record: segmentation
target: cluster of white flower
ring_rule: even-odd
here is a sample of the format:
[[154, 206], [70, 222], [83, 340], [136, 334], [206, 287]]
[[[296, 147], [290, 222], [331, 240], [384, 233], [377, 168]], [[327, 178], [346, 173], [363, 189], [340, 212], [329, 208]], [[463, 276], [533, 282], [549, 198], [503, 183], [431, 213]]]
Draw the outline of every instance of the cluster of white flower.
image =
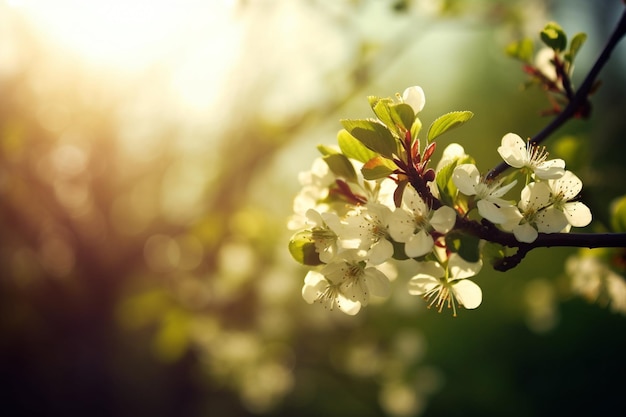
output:
[[531, 243], [535, 241], [539, 232], [546, 233], [567, 232], [572, 227], [583, 227], [589, 224], [592, 218], [589, 208], [581, 202], [575, 201], [582, 189], [582, 181], [570, 171], [565, 171], [565, 162], [561, 159], [548, 160], [546, 149], [529, 142], [525, 143], [520, 136], [509, 132], [502, 139], [498, 152], [507, 164], [518, 169], [526, 175], [526, 184], [517, 203], [502, 199], [505, 193], [516, 185], [517, 179], [502, 187], [503, 179], [496, 181], [489, 181], [480, 176], [478, 168], [472, 164], [462, 164], [455, 167], [452, 179], [459, 191], [468, 196], [473, 196], [480, 215], [491, 222], [501, 226], [504, 230], [513, 232], [517, 240], [521, 242]]
[[[324, 148], [323, 157], [316, 160], [311, 170], [300, 175], [302, 190], [295, 199], [293, 216], [289, 223], [290, 229], [298, 231], [290, 243], [292, 254], [304, 264], [313, 268], [306, 276], [302, 294], [308, 303], [320, 302], [330, 309], [336, 307], [348, 314], [355, 314], [370, 301], [370, 296], [387, 296], [390, 291], [390, 280], [383, 271], [389, 261], [412, 258], [417, 261], [416, 275], [409, 280], [409, 293], [425, 297], [440, 312], [446, 305], [456, 315], [457, 305], [470, 309], [478, 307], [483, 299], [479, 286], [466, 278], [476, 275], [482, 266], [481, 258], [465, 260], [458, 251], [447, 247], [446, 236], [461, 221], [471, 222], [468, 213], [475, 208], [480, 216], [507, 232], [512, 232], [519, 242], [533, 242], [540, 233], [566, 232], [573, 226], [586, 226], [591, 220], [591, 213], [585, 205], [575, 200], [582, 188], [582, 183], [574, 174], [566, 170], [563, 159], [548, 160], [545, 150], [511, 133], [504, 136], [498, 151], [505, 162], [525, 175], [525, 183], [518, 202], [503, 199], [505, 194], [515, 187], [517, 179], [490, 180], [483, 176], [459, 144], [451, 144], [445, 150], [435, 172], [426, 168], [435, 144], [430, 140], [422, 153], [416, 136], [421, 126], [417, 115], [424, 107], [425, 97], [421, 87], [409, 87], [396, 104], [383, 103], [388, 109], [399, 105], [409, 105], [412, 112], [413, 125], [404, 129], [377, 119], [374, 131], [386, 125], [396, 143], [392, 156], [384, 156], [398, 167], [377, 178], [367, 180], [362, 173], [365, 166], [380, 166], [381, 155], [375, 154], [376, 144], [367, 144], [375, 164], [348, 158], [335, 148]], [[428, 190], [419, 192], [411, 176], [418, 176]], [[372, 109], [380, 111], [377, 103]]]

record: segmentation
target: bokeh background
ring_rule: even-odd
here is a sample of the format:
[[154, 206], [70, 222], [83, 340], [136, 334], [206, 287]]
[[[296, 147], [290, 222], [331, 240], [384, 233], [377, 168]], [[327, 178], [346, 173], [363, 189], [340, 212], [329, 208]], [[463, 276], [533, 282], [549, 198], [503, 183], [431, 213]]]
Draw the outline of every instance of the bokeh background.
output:
[[[483, 305], [456, 318], [425, 309], [423, 301], [405, 293], [410, 270], [401, 268], [391, 299], [369, 306], [354, 318], [306, 304], [299, 295], [306, 270], [290, 259], [286, 225], [298, 187], [297, 172], [310, 168], [318, 144], [334, 144], [340, 118], [370, 117], [366, 95], [390, 96], [410, 85], [421, 85], [426, 92], [425, 125], [444, 112], [469, 109], [476, 114], [469, 124], [443, 137], [437, 154], [452, 140], [461, 143], [485, 171], [498, 162], [496, 146], [507, 131], [531, 137], [550, 120], [538, 114], [550, 105], [541, 90], [520, 88], [525, 80], [520, 64], [503, 54], [508, 42], [537, 34], [548, 20], [557, 20], [570, 35], [583, 30], [590, 36], [576, 64], [575, 83], [588, 71], [625, 6], [620, 1], [356, 0], [88, 1], [0, 0], [0, 414], [8, 416], [407, 416], [482, 416], [625, 415], [626, 320], [605, 306], [570, 295], [563, 264], [577, 250], [558, 248], [533, 250], [518, 268], [503, 274], [485, 268], [477, 280], [484, 293]], [[611, 200], [626, 193], [624, 162], [626, 45], [620, 45], [604, 71], [590, 120], [570, 122], [547, 143], [553, 155], [567, 157], [568, 166], [582, 178], [595, 222], [587, 231], [607, 229]]]

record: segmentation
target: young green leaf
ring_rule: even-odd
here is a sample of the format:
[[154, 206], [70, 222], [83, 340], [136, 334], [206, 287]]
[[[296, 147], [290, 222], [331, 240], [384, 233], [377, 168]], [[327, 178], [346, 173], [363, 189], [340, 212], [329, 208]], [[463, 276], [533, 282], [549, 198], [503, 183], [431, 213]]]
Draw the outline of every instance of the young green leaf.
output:
[[465, 123], [473, 117], [473, 113], [469, 111], [455, 111], [441, 116], [434, 121], [429, 128], [427, 136], [429, 142], [432, 142], [434, 139], [452, 129]]
[[564, 51], [567, 45], [567, 37], [565, 33], [561, 27], [555, 22], [549, 22], [540, 33], [541, 40], [549, 47], [557, 51]]
[[350, 182], [356, 182], [357, 180], [356, 173], [352, 164], [347, 157], [343, 154], [339, 153], [323, 156], [324, 161], [326, 162], [330, 169], [336, 176], [344, 179]]
[[319, 258], [319, 255], [315, 248], [315, 244], [312, 238], [312, 232], [309, 230], [305, 230], [297, 233], [292, 237], [289, 243], [289, 249], [290, 253], [295, 260], [303, 265], [314, 266], [322, 264]]
[[371, 150], [391, 159], [397, 150], [396, 140], [388, 129], [383, 125], [377, 121], [368, 119], [352, 120], [344, 120], [341, 121], [344, 128], [353, 136]]
[[393, 162], [388, 159], [378, 156], [373, 158], [369, 161], [362, 167], [361, 171], [365, 179], [369, 180], [373, 180], [387, 177], [395, 171], [397, 167]]
[[533, 59], [533, 41], [529, 38], [525, 38], [519, 41], [513, 42], [506, 47], [505, 51], [508, 55], [521, 61], [530, 64]]
[[587, 35], [584, 33], [577, 33], [572, 39], [570, 45], [569, 51], [565, 55], [565, 59], [571, 64], [573, 63], [576, 56], [583, 45], [587, 39]]
[[437, 173], [436, 178], [436, 184], [439, 190], [440, 198], [445, 205], [452, 206], [454, 205], [454, 200], [457, 194], [457, 188], [454, 184], [452, 180], [452, 176], [454, 169], [457, 165], [458, 161], [454, 160], [440, 169]]
[[338, 132], [337, 138], [338, 144], [341, 150], [346, 157], [351, 158], [364, 163], [378, 155], [377, 153], [369, 149], [361, 142], [344, 129], [343, 129]]
[[317, 146], [318, 151], [324, 156], [336, 154], [339, 152], [336, 149], [329, 146], [320, 144], [320, 145]]

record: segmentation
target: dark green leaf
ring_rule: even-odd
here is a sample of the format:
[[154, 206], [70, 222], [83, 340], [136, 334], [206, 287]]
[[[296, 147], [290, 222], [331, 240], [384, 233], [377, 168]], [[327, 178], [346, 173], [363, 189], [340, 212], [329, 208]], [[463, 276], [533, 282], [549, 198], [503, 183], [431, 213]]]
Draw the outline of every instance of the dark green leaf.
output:
[[411, 106], [403, 103], [393, 104], [395, 105], [390, 106], [390, 114], [395, 126], [399, 126], [406, 131], [410, 130], [415, 118], [415, 114]]
[[289, 250], [293, 258], [298, 262], [304, 265], [314, 266], [322, 264], [319, 258], [319, 255], [316, 250], [314, 242], [312, 238], [312, 232], [309, 230], [305, 230], [297, 233], [292, 237], [289, 243]]
[[564, 51], [567, 45], [567, 37], [565, 33], [559, 25], [555, 22], [549, 22], [545, 27], [540, 33], [541, 40], [549, 47], [557, 51]]
[[336, 154], [327, 155], [323, 157], [324, 160], [328, 165], [331, 171], [338, 177], [343, 178], [348, 181], [356, 182], [357, 178], [356, 173], [352, 164], [349, 160], [345, 155], [338, 153], [334, 153]]
[[466, 262], [478, 262], [480, 259], [480, 253], [479, 246], [480, 240], [478, 237], [454, 231], [450, 231], [445, 237], [446, 245], [448, 249], [459, 254]]

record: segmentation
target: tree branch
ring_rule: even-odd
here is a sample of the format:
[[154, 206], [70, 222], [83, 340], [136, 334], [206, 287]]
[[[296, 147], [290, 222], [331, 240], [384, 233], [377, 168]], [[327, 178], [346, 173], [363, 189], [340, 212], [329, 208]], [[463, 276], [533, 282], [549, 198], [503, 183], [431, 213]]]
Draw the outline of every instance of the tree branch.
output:
[[[557, 116], [543, 129], [530, 140], [531, 143], [538, 144], [543, 141], [570, 119], [580, 114], [584, 114], [588, 111], [589, 107], [588, 97], [594, 86], [597, 77], [604, 66], [608, 61], [614, 49], [622, 38], [626, 35], [626, 11], [625, 9], [615, 29], [595, 63], [585, 78], [582, 84], [563, 111]], [[487, 179], [493, 179], [510, 167], [503, 161], [487, 174]]]

